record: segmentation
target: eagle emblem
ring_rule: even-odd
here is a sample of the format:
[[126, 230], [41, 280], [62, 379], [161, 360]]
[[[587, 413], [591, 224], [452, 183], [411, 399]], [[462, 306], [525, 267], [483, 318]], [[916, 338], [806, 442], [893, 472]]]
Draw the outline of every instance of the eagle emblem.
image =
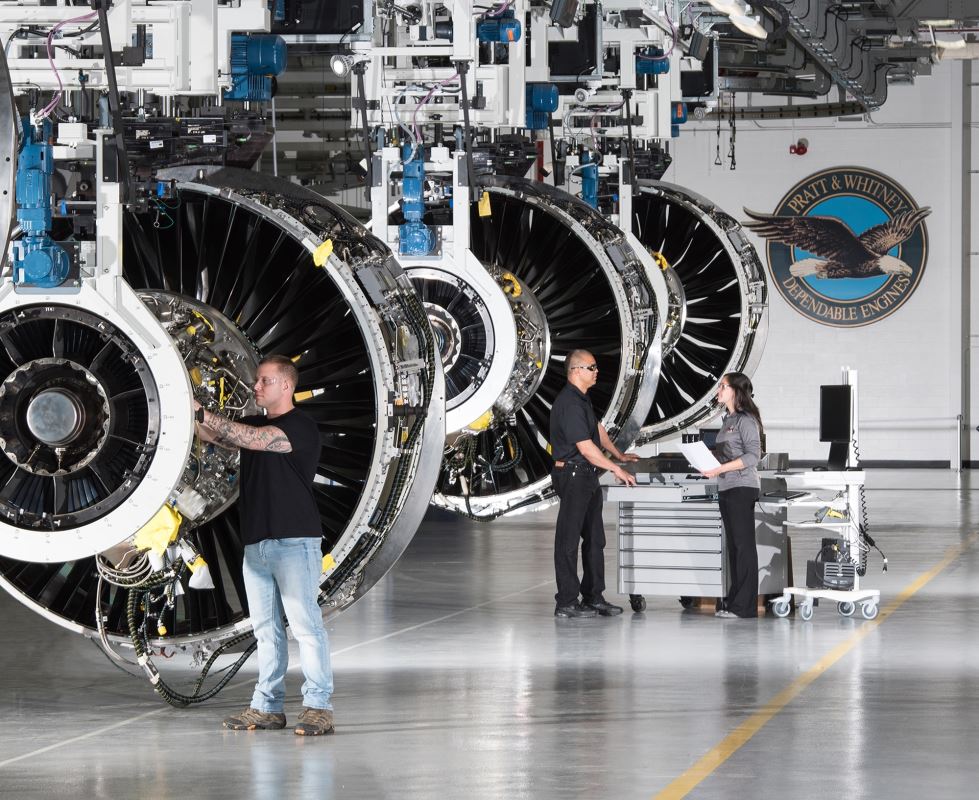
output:
[[917, 227], [932, 211], [928, 206], [900, 212], [884, 224], [875, 225], [857, 236], [845, 222], [833, 217], [821, 216], [781, 216], [761, 214], [745, 208], [745, 212], [751, 219], [743, 225], [766, 239], [806, 251], [813, 256], [793, 262], [789, 267], [790, 275], [797, 277], [811, 276], [826, 279], [877, 277], [883, 275], [901, 275], [909, 277], [914, 273], [912, 267], [889, 252], [912, 235]]

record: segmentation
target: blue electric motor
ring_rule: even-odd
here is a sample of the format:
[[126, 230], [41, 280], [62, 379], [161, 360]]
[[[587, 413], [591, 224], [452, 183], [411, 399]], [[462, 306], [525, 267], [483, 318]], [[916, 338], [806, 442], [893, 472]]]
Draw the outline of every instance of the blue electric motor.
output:
[[428, 256], [435, 250], [436, 238], [434, 229], [422, 222], [425, 213], [424, 194], [425, 179], [424, 148], [420, 146], [416, 149], [415, 157], [410, 160], [411, 147], [405, 144], [402, 149], [403, 165], [403, 179], [401, 207], [406, 222], [399, 226], [399, 254], [411, 256]]
[[223, 95], [225, 100], [267, 102], [272, 99], [272, 78], [282, 73], [286, 66], [286, 43], [281, 36], [264, 34], [254, 35], [236, 33], [231, 36], [231, 71], [233, 84], [231, 89], [226, 90]]
[[668, 58], [664, 56], [664, 51], [660, 48], [655, 46], [651, 46], [644, 49], [643, 53], [639, 54], [636, 59], [636, 71], [637, 75], [658, 75], [668, 73], [670, 69], [670, 62]]
[[521, 34], [521, 23], [515, 19], [514, 11], [506, 11], [498, 16], [485, 18], [477, 24], [476, 33], [477, 39], [482, 43], [500, 43], [507, 44], [519, 41]]
[[548, 128], [548, 114], [557, 110], [559, 101], [559, 93], [558, 88], [555, 84], [547, 83], [529, 83], [526, 87], [525, 103], [526, 115], [526, 128], [534, 130], [541, 130]]
[[594, 208], [598, 208], [598, 187], [599, 183], [598, 168], [598, 164], [593, 162], [590, 153], [584, 149], [581, 154], [581, 165], [578, 169], [582, 178], [582, 198], [586, 203]]
[[22, 119], [23, 139], [18, 154], [16, 185], [17, 219], [23, 233], [23, 237], [13, 244], [13, 275], [15, 284], [51, 288], [61, 285], [68, 276], [70, 265], [69, 254], [50, 238], [52, 219], [51, 194], [51, 177], [54, 170], [53, 149], [49, 142], [51, 135], [51, 122], [44, 119], [39, 132], [31, 125], [28, 116]]

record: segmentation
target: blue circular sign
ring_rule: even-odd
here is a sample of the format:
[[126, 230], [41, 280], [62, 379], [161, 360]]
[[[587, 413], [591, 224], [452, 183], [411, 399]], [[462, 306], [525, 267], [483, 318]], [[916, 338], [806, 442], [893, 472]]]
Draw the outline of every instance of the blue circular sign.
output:
[[744, 225], [767, 240], [767, 256], [774, 283], [785, 300], [803, 315], [819, 323], [837, 327], [856, 327], [873, 323], [893, 313], [911, 296], [923, 276], [927, 253], [927, 235], [924, 222], [931, 208], [919, 206], [897, 182], [875, 171], [857, 167], [837, 167], [812, 175], [797, 184], [784, 196], [771, 216], [744, 209], [750, 218]]

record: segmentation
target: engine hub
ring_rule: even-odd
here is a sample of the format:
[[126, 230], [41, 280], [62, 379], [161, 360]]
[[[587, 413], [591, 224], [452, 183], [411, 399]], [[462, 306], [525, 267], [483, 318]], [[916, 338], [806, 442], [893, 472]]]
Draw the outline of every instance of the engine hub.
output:
[[85, 414], [81, 402], [76, 394], [68, 389], [45, 389], [34, 396], [27, 408], [26, 419], [29, 431], [43, 444], [55, 447], [59, 447], [70, 443], [76, 439], [85, 422]]

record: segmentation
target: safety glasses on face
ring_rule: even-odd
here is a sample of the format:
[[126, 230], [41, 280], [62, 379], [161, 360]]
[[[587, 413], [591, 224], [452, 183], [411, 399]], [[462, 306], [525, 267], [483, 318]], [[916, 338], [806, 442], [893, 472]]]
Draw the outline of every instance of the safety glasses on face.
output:
[[571, 369], [581, 369], [586, 370], [590, 372], [594, 372], [598, 371], [598, 367], [595, 363], [587, 365], [579, 365], [571, 367]]
[[256, 385], [261, 385], [267, 387], [275, 384], [279, 381], [279, 377], [264, 377], [257, 378], [255, 382]]

